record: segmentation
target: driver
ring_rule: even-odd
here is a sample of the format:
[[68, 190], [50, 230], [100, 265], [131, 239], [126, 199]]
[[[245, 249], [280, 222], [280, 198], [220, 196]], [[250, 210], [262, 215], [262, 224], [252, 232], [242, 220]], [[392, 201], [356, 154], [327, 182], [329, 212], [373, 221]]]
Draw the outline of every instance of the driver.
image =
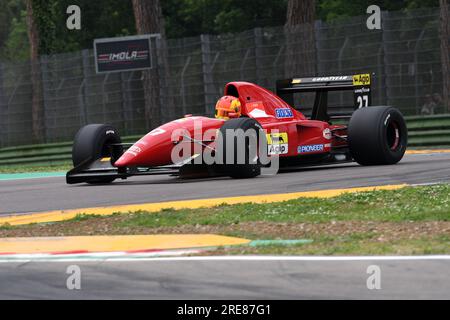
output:
[[238, 98], [231, 96], [223, 96], [223, 97], [219, 99], [216, 105], [215, 110], [215, 117], [219, 119], [222, 119], [227, 120], [231, 118], [239, 118], [241, 115], [241, 104]]

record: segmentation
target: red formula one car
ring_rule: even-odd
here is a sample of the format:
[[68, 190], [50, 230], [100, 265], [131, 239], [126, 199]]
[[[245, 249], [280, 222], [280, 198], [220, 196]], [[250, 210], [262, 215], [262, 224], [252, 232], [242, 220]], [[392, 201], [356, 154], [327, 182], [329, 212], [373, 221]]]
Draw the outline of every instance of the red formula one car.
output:
[[[139, 175], [174, 174], [187, 177], [223, 175], [235, 178], [247, 178], [259, 176], [262, 170], [270, 166], [276, 157], [279, 167], [320, 165], [341, 162], [355, 161], [362, 165], [386, 165], [398, 163], [404, 155], [407, 145], [407, 128], [402, 114], [396, 108], [385, 106], [371, 106], [371, 77], [368, 73], [359, 75], [309, 78], [297, 78], [277, 81], [277, 95], [255, 84], [244, 82], [231, 82], [225, 86], [225, 96], [217, 102], [215, 118], [188, 115], [158, 127], [133, 144], [123, 144], [117, 130], [108, 125], [92, 124], [81, 128], [75, 138], [73, 149], [73, 169], [67, 173], [66, 179], [68, 184], [83, 183], [100, 184]], [[345, 90], [354, 92], [354, 101], [349, 114], [333, 113], [328, 101], [331, 94], [344, 94]], [[313, 103], [308, 116], [294, 108], [296, 97], [308, 93]], [[239, 135], [228, 135], [229, 132], [243, 134], [245, 138], [240, 140]], [[252, 149], [253, 144], [259, 145]]]

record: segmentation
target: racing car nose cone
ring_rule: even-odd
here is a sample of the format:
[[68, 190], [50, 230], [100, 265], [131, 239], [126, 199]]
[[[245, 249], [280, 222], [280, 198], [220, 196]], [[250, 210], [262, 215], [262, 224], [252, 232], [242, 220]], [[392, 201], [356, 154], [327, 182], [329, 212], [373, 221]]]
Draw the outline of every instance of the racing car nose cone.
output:
[[142, 139], [141, 139], [131, 147], [127, 150], [124, 153], [114, 164], [117, 167], [121, 167], [132, 166], [140, 164], [143, 160], [141, 155], [147, 151], [151, 151], [148, 147], [148, 143], [142, 141]]
[[128, 149], [114, 164], [117, 167], [137, 167], [135, 166], [149, 167], [167, 165], [171, 163], [171, 150], [173, 147], [170, 137], [170, 132], [164, 131], [157, 135], [154, 130], [153, 132], [145, 136]]
[[130, 166], [130, 164], [132, 161], [134, 157], [131, 155], [127, 153], [124, 153], [114, 164], [114, 166], [119, 167], [123, 167]]
[[114, 164], [117, 167], [156, 167], [170, 165], [174, 163], [172, 156], [172, 152], [176, 144], [172, 137], [173, 133], [178, 129], [182, 129], [182, 134], [186, 134], [191, 137], [195, 135], [195, 130], [201, 130], [201, 135], [207, 130], [213, 130], [214, 132], [222, 126], [224, 121], [220, 120], [203, 117], [189, 117], [172, 121], [153, 130], [143, 137], [127, 150], [124, 153]]

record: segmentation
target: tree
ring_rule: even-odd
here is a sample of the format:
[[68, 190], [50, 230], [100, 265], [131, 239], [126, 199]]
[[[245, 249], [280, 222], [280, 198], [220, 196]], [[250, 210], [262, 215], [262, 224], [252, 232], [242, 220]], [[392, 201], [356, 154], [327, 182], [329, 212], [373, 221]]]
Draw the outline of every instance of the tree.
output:
[[30, 45], [30, 58], [31, 72], [32, 94], [32, 101], [31, 105], [32, 113], [32, 129], [33, 141], [37, 143], [44, 141], [44, 118], [42, 86], [39, 56], [39, 49], [40, 41], [38, 27], [35, 17], [34, 6], [33, 0], [26, 0], [27, 20], [27, 32]]
[[449, 16], [449, 8], [447, 0], [440, 0], [440, 44], [442, 70], [443, 86], [443, 90], [442, 94], [443, 96], [444, 112], [450, 112], [449, 96], [450, 92], [450, 68], [449, 53], [450, 55], [449, 46], [450, 29]]
[[349, 1], [347, 0], [317, 0], [317, 18], [324, 21], [329, 21], [350, 18], [348, 17], [365, 15], [368, 7], [375, 4], [379, 6], [384, 11], [395, 11], [431, 7], [437, 7], [439, 4], [439, 0], [377, 0], [379, 1], [367, 0]]
[[288, 0], [287, 19], [285, 28], [287, 39], [285, 73], [286, 77], [295, 77], [314, 76], [316, 73], [316, 59], [315, 36], [315, 27], [314, 29], [316, 7], [315, 6], [315, 0]]
[[[36, 22], [39, 27], [40, 39], [45, 49], [39, 53], [58, 53], [75, 51], [92, 47], [92, 43], [95, 38], [123, 36], [136, 34], [133, 7], [131, 1], [115, 0], [38, 0], [34, 0], [35, 8], [39, 13]], [[285, 24], [288, 0], [254, 0], [250, 1], [234, 0], [165, 0], [160, 2], [163, 12], [167, 38], [178, 38], [196, 36], [203, 34], [216, 34], [240, 32], [258, 27], [279, 26]], [[25, 10], [25, 0], [0, 0], [0, 55], [9, 60], [23, 60], [28, 57], [27, 35], [23, 31], [25, 27], [25, 20], [21, 16], [21, 12]], [[368, 6], [374, 4], [373, 0], [350, 1], [346, 0], [316, 0], [316, 19], [326, 21], [364, 15]], [[397, 10], [439, 6], [439, 0], [380, 0], [375, 2], [384, 10], [393, 11]], [[81, 8], [82, 16], [82, 32], [71, 31], [65, 28], [66, 14], [66, 8], [73, 3]], [[45, 26], [41, 28], [41, 19]]]
[[[58, 0], [56, 13], [52, 18], [60, 28], [57, 29], [54, 47], [55, 52], [64, 52], [77, 51], [83, 49], [92, 48], [94, 39], [121, 36], [125, 36], [135, 34], [135, 21], [131, 1], [117, 0]], [[82, 19], [81, 31], [68, 30], [65, 26], [67, 17], [66, 10], [68, 6], [73, 4], [80, 6]]]
[[[159, 0], [132, 0], [136, 26], [137, 34], [153, 34], [157, 33], [161, 34], [161, 42], [164, 42], [165, 37], [164, 20]], [[161, 106], [160, 77], [162, 75], [158, 67], [150, 70], [143, 71], [143, 81], [145, 104], [145, 118], [147, 122], [147, 127], [154, 128], [160, 124], [161, 120]]]
[[253, 0], [249, 1], [235, 0], [165, 0], [161, 3], [166, 23], [166, 31], [168, 38], [180, 38], [184, 37], [197, 36], [201, 34], [216, 34], [240, 32], [258, 27], [279, 26], [285, 24], [286, 14], [287, 0]]
[[27, 32], [27, 13], [24, 6], [24, 11], [21, 11], [20, 15], [11, 19], [10, 28], [9, 34], [4, 43], [3, 48], [0, 48], [1, 52], [1, 57], [6, 60], [15, 61], [28, 61], [30, 56], [30, 50]]

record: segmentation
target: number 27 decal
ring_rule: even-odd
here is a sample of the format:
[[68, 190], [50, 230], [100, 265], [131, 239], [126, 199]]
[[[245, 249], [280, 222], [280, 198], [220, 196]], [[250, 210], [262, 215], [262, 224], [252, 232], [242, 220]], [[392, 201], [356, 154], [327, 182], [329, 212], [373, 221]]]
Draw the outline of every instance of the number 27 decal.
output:
[[368, 107], [369, 105], [369, 99], [368, 95], [357, 96], [357, 102], [358, 108]]

